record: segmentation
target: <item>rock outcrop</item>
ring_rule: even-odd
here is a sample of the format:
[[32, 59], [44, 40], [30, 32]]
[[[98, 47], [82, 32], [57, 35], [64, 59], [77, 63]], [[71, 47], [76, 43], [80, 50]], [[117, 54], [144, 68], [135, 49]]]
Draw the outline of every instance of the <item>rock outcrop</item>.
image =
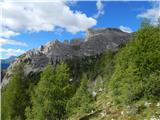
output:
[[27, 75], [31, 73], [32, 72], [38, 72], [42, 71], [45, 65], [49, 62], [53, 63], [54, 65], [57, 61], [62, 60], [80, 58], [88, 56], [93, 56], [101, 53], [107, 50], [116, 51], [118, 50], [119, 46], [127, 42], [132, 35], [132, 34], [124, 32], [118, 29], [114, 28], [103, 28], [99, 29], [88, 29], [86, 39], [82, 42], [74, 42], [66, 44], [56, 40], [50, 42], [45, 45], [40, 46], [38, 49], [33, 49], [28, 51], [22, 55], [18, 57], [16, 61], [12, 63], [8, 69], [6, 74], [2, 82], [2, 86], [5, 86], [9, 81], [12, 75], [12, 69], [18, 64], [22, 62], [24, 62], [25, 63], [24, 68], [25, 75]]

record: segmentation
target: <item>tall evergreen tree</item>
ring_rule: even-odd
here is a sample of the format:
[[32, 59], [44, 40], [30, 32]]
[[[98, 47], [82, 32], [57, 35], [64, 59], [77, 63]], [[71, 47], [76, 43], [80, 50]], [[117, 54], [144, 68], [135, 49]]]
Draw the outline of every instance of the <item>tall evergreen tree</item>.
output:
[[66, 64], [62, 62], [54, 69], [53, 69], [52, 65], [50, 65], [46, 66], [46, 67], [41, 75], [41, 78], [38, 84], [35, 89], [34, 94], [33, 92], [32, 99], [33, 105], [31, 109], [27, 108], [26, 113], [28, 120], [32, 119], [33, 120], [58, 120], [62, 119], [64, 114], [65, 114], [66, 101], [67, 101], [70, 95], [71, 91], [70, 92], [71, 88], [69, 81], [69, 70]]
[[80, 86], [77, 90], [74, 96], [68, 101], [66, 109], [67, 109], [68, 116], [69, 115], [74, 114], [82, 112], [90, 112], [91, 108], [90, 103], [92, 101], [92, 97], [88, 90], [88, 81], [86, 76], [82, 76], [84, 77], [82, 78]]
[[2, 96], [2, 120], [14, 120], [21, 119], [21, 120], [25, 119], [24, 113], [25, 109], [25, 108], [28, 104], [28, 96], [26, 90], [27, 85], [26, 84], [26, 79], [23, 72], [23, 64], [19, 65], [13, 70], [13, 77], [12, 79], [6, 87], [4, 91], [3, 89]]

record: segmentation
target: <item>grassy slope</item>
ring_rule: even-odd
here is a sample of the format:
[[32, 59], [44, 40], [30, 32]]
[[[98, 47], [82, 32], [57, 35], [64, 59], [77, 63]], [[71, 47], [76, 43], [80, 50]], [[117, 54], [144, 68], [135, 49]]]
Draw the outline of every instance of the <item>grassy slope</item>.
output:
[[94, 111], [90, 113], [80, 113], [82, 114], [77, 113], [77, 115], [74, 115], [67, 120], [78, 120], [84, 118], [84, 120], [151, 120], [151, 118], [157, 118], [153, 120], [159, 120], [160, 118], [160, 102], [153, 102], [155, 103], [148, 101], [144, 101], [142, 100], [137, 102], [130, 105], [123, 105], [114, 103], [114, 101], [111, 95], [104, 93], [106, 92], [102, 92], [97, 96], [97, 100], [92, 103], [91, 103], [94, 107]]

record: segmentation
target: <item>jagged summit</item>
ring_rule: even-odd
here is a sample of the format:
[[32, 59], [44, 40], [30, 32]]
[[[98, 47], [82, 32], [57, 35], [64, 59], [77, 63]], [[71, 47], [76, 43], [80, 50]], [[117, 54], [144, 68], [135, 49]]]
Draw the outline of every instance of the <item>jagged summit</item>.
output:
[[96, 29], [88, 29], [87, 31], [87, 35], [84, 41], [78, 41], [78, 40], [71, 43], [66, 44], [57, 40], [55, 40], [51, 41], [44, 45], [41, 45], [39, 48], [30, 50], [23, 54], [24, 55], [19, 56], [15, 62], [11, 64], [3, 80], [2, 85], [3, 86], [7, 84], [10, 78], [11, 75], [12, 77], [12, 73], [11, 71], [13, 67], [22, 62], [26, 63], [24, 67], [24, 71], [26, 75], [27, 75], [32, 72], [38, 72], [42, 70], [43, 70], [44, 66], [50, 61], [55, 65], [56, 61], [69, 59], [80, 58], [88, 56], [93, 56], [101, 53], [107, 50], [116, 51], [119, 47], [120, 45], [126, 43], [124, 42], [128, 41], [132, 34], [128, 33], [126, 33], [116, 28], [98, 28]]
[[93, 29], [91, 28], [86, 31], [87, 33], [87, 35], [85, 41], [89, 40], [87, 39], [93, 36], [99, 35], [112, 33], [119, 34], [121, 33], [122, 35], [124, 32], [117, 28], [95, 28]]
[[123, 31], [117, 28], [96, 28], [92, 29], [94, 28], [90, 28], [86, 31], [90, 33], [88, 34], [95, 34], [100, 33], [111, 32], [115, 31], [114, 32], [118, 31], [116, 32], [123, 32]]

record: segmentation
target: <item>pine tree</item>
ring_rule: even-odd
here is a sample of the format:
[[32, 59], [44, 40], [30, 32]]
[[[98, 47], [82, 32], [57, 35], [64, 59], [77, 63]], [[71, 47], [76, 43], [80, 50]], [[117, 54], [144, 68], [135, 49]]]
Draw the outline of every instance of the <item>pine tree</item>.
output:
[[27, 87], [26, 83], [26, 79], [23, 72], [23, 64], [19, 65], [13, 70], [13, 78], [11, 79], [9, 83], [3, 91], [2, 94], [2, 119], [5, 120], [14, 120], [21, 119], [21, 120], [25, 119], [24, 113], [25, 109], [25, 108], [28, 104], [28, 96], [26, 92], [26, 87]]
[[66, 111], [65, 112], [66, 103], [69, 98], [71, 91], [71, 87], [69, 83], [69, 70], [66, 64], [62, 62], [54, 69], [53, 69], [52, 65], [50, 65], [46, 66], [46, 67], [41, 75], [41, 78], [38, 84], [35, 88], [35, 90], [32, 96], [32, 100], [33, 104], [32, 108], [27, 108], [26, 112], [28, 120], [32, 119], [37, 120], [58, 120], [62, 119]]
[[82, 78], [80, 86], [77, 90], [74, 96], [68, 101], [66, 109], [67, 109], [67, 111], [68, 115], [75, 114], [78, 112], [78, 113], [85, 112], [90, 112], [91, 110], [90, 102], [92, 101], [92, 97], [88, 90], [88, 81], [86, 76], [82, 76], [84, 77]]

